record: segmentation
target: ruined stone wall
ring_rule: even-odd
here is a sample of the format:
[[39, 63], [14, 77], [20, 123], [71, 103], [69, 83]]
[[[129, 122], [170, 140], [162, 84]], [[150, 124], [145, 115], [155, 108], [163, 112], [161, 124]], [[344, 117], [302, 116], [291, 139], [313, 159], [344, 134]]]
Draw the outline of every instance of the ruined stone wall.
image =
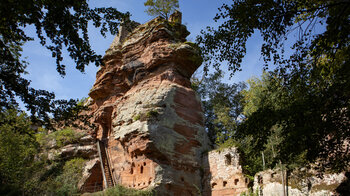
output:
[[248, 186], [249, 180], [243, 175], [241, 166], [239, 162], [240, 157], [235, 147], [234, 147], [211, 151], [203, 156], [203, 167], [204, 171], [203, 180], [203, 195], [222, 196], [226, 196], [239, 195], [244, 192], [248, 191]]
[[[288, 180], [286, 177], [286, 172], [283, 173], [284, 180], [288, 186], [285, 186], [285, 191], [288, 191], [288, 195], [295, 196], [303, 196], [307, 195], [312, 196], [337, 195], [350, 195], [350, 185], [348, 177], [350, 177], [349, 173], [344, 172], [342, 173], [334, 174], [329, 173], [323, 174], [322, 178], [317, 176], [317, 172], [304, 168], [294, 170], [288, 176]], [[268, 170], [260, 172], [255, 175], [254, 184], [254, 190], [260, 194], [258, 195], [283, 195], [282, 174], [280, 170], [276, 169], [277, 170]]]

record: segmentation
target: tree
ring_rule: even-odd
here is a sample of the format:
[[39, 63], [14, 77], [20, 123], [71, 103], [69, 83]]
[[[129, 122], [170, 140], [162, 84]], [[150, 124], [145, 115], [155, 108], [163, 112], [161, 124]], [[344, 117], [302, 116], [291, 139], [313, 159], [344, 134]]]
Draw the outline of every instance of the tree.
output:
[[192, 83], [193, 87], [200, 96], [204, 110], [205, 121], [205, 125], [209, 138], [213, 144], [221, 144], [233, 135], [236, 130], [238, 124], [240, 120], [239, 118], [243, 108], [240, 102], [243, 96], [239, 93], [246, 87], [244, 83], [234, 84], [231, 85], [221, 82], [223, 76], [222, 72], [216, 72], [200, 80], [196, 78], [192, 78]]
[[[269, 92], [284, 92], [276, 94], [278, 102], [274, 105], [274, 101], [258, 103], [257, 110], [251, 113], [238, 128], [237, 139], [252, 135], [258, 153], [264, 150], [272, 133], [270, 129], [278, 124], [284, 137], [282, 144], [278, 146], [278, 159], [290, 164], [296, 157], [303, 156], [308, 163], [319, 163], [319, 170], [328, 169], [339, 171], [350, 166], [350, 158], [348, 150], [348, 142], [350, 138], [349, 122], [350, 116], [350, 73], [349, 58], [350, 2], [340, 0], [328, 1], [314, 0], [310, 1], [294, 0], [270, 0], [266, 1], [250, 0], [237, 1], [229, 5], [223, 5], [215, 18], [216, 21], [224, 21], [217, 29], [208, 27], [197, 40], [202, 48], [203, 56], [206, 61], [205, 70], [207, 71], [211, 65], [220, 70], [220, 62], [227, 61], [229, 69], [232, 74], [241, 69], [241, 63], [246, 51], [246, 43], [249, 37], [255, 32], [259, 32], [264, 40], [261, 49], [261, 54], [265, 63], [264, 68], [273, 63], [277, 67], [272, 78], [281, 88], [269, 89]], [[285, 54], [286, 41], [293, 32], [297, 35], [297, 40], [291, 45], [292, 55]], [[324, 31], [314, 30], [323, 27]]]
[[20, 194], [24, 190], [27, 183], [28, 177], [32, 171], [34, 159], [35, 156], [38, 151], [38, 144], [35, 139], [34, 132], [30, 127], [31, 124], [29, 119], [26, 114], [19, 112], [15, 109], [11, 109], [4, 112], [0, 112], [0, 183], [0, 193], [5, 194]]
[[[305, 145], [299, 153], [289, 154], [290, 158], [286, 159], [283, 159], [282, 153], [290, 153], [281, 151], [289, 141], [289, 135], [284, 135], [284, 127], [289, 117], [284, 118], [278, 115], [282, 115], [281, 111], [289, 110], [289, 107], [294, 100], [292, 95], [288, 93], [288, 90], [274, 73], [269, 73], [265, 72], [260, 79], [258, 78], [252, 78], [248, 80], [249, 89], [242, 91], [243, 99], [242, 98], [243, 112], [243, 121], [238, 128], [235, 139], [242, 142], [238, 142], [246, 156], [246, 163], [249, 169], [250, 167], [249, 173], [253, 174], [263, 169], [262, 164], [261, 153], [264, 153], [265, 165], [266, 168], [274, 168], [277, 164], [281, 165], [282, 164], [292, 169], [296, 167], [305, 166], [308, 160], [304, 157], [306, 150]], [[260, 161], [254, 161], [254, 159], [258, 160]], [[247, 146], [249, 146], [247, 151]]]
[[175, 11], [175, 10], [179, 8], [179, 4], [178, 0], [148, 0], [143, 4], [148, 7], [145, 12], [149, 15], [152, 16], [160, 16], [166, 19], [168, 19], [171, 13]]
[[35, 89], [30, 87], [30, 82], [22, 77], [25, 72], [27, 63], [21, 59], [22, 46], [25, 42], [34, 40], [34, 37], [29, 37], [24, 30], [26, 26], [35, 26], [37, 36], [42, 46], [51, 51], [52, 57], [56, 59], [57, 72], [64, 77], [66, 65], [62, 64], [63, 59], [62, 52], [66, 49], [70, 57], [75, 61], [77, 69], [83, 72], [86, 65], [94, 62], [96, 66], [101, 65], [101, 55], [96, 54], [90, 45], [87, 31], [89, 20], [96, 27], [100, 29], [103, 36], [108, 30], [115, 34], [120, 20], [127, 20], [129, 13], [124, 14], [113, 8], [89, 8], [87, 1], [74, 1], [70, 0], [60, 1], [54, 1], [50, 0], [38, 1], [27, 0], [21, 1], [3, 0], [0, 5], [0, 16], [1, 20], [0, 27], [0, 110], [3, 111], [17, 104], [16, 97], [20, 99], [28, 110], [32, 115], [32, 120], [38, 120], [49, 122], [49, 113], [53, 113], [56, 107], [64, 108], [69, 111], [75, 100], [65, 101], [54, 101], [55, 97], [53, 93], [47, 91]]

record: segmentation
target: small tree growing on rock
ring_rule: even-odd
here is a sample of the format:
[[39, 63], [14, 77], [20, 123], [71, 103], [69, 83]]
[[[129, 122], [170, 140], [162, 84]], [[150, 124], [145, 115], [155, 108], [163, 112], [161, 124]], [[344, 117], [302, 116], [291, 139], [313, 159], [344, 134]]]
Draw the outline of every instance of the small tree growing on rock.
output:
[[179, 8], [179, 4], [178, 0], [148, 0], [143, 4], [148, 7], [145, 12], [149, 15], [152, 16], [160, 16], [166, 19], [168, 19], [171, 13], [175, 11], [175, 10]]

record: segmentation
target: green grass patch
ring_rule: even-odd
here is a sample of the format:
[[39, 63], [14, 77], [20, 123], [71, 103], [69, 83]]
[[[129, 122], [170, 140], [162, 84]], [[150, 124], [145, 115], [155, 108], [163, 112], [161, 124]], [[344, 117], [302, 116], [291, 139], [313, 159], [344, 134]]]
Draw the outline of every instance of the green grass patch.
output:
[[139, 190], [127, 188], [119, 185], [116, 185], [115, 187], [107, 189], [103, 191], [94, 193], [86, 193], [82, 195], [87, 196], [151, 196], [155, 195], [154, 191], [153, 189], [143, 190]]
[[140, 120], [141, 116], [142, 115], [138, 114], [134, 116], [133, 117], [134, 122], [135, 121]]

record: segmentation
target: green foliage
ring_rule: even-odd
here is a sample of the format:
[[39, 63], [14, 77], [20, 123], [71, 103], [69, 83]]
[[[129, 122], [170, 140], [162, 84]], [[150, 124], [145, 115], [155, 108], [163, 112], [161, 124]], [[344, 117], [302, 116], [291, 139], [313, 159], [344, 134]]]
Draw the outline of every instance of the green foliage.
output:
[[34, 165], [33, 163], [35, 155], [38, 151], [38, 145], [35, 140], [33, 130], [29, 129], [31, 124], [29, 118], [23, 113], [18, 112], [16, 109], [10, 109], [0, 113], [0, 183], [0, 194], [19, 194], [24, 191], [27, 185], [26, 181], [31, 177], [29, 175]]
[[148, 0], [143, 4], [148, 7], [145, 12], [149, 15], [152, 16], [160, 16], [166, 19], [168, 19], [171, 13], [175, 11], [175, 10], [179, 8], [179, 4], [178, 0]]
[[133, 119], [135, 121], [140, 120], [141, 116], [142, 115], [138, 114], [134, 116]]
[[255, 192], [251, 189], [253, 188], [250, 188], [249, 190], [240, 194], [240, 196], [259, 196], [259, 188], [257, 188]]
[[65, 163], [63, 167], [63, 172], [55, 178], [54, 183], [53, 189], [55, 193], [55, 195], [70, 195], [79, 193], [79, 190], [77, 189], [77, 185], [79, 181], [82, 176], [83, 168], [86, 161], [84, 159], [80, 158], [75, 158], [66, 162]]
[[84, 106], [84, 105], [89, 98], [90, 97], [85, 97], [81, 98], [81, 99], [77, 101], [77, 106]]
[[157, 117], [159, 114], [157, 110], [153, 109], [149, 111], [148, 111], [145, 116], [147, 117], [145, 118], [149, 118], [148, 119]]
[[81, 138], [82, 134], [77, 133], [77, 132], [72, 129], [68, 128], [67, 128], [51, 133], [53, 134], [53, 138], [55, 139], [57, 143], [57, 147], [62, 147], [62, 146], [76, 142]]
[[155, 109], [151, 109], [146, 112], [137, 114], [133, 116], [133, 120], [136, 121], [138, 120], [143, 121], [149, 120], [156, 119], [159, 114], [159, 112]]
[[205, 115], [205, 122], [206, 130], [211, 141], [218, 144], [223, 143], [233, 135], [239, 123], [239, 117], [241, 113], [242, 109], [240, 101], [242, 98], [240, 91], [246, 87], [244, 83], [230, 85], [221, 82], [222, 75], [221, 71], [208, 76], [200, 80], [192, 77], [192, 88], [197, 91], [201, 98], [204, 109]]
[[43, 147], [47, 148], [50, 141], [54, 140], [56, 144], [55, 146], [56, 148], [60, 148], [66, 145], [77, 142], [83, 135], [82, 133], [79, 133], [70, 128], [66, 128], [61, 130], [60, 130], [50, 133], [46, 133], [48, 132], [44, 129], [39, 129], [39, 131], [36, 135], [36, 139], [39, 144]]
[[[97, 28], [99, 28], [102, 35], [109, 31], [114, 34], [117, 33], [118, 21], [126, 19], [129, 15], [120, 12], [113, 8], [95, 8], [91, 9], [86, 1], [66, 1], [62, 2], [49, 0], [45, 1], [37, 1], [25, 0], [21, 1], [3, 0], [0, 5], [0, 90], [0, 105], [1, 109], [7, 109], [14, 105], [18, 105], [17, 100], [21, 100], [32, 116], [32, 120], [42, 121], [48, 129], [51, 125], [49, 119], [53, 116], [55, 120], [59, 121], [73, 117], [68, 115], [76, 105], [76, 100], [55, 100], [55, 95], [47, 91], [32, 88], [29, 81], [23, 77], [26, 71], [27, 62], [21, 60], [22, 46], [25, 42], [32, 41], [37, 38], [42, 46], [50, 51], [56, 62], [57, 71], [63, 76], [65, 75], [65, 69], [66, 65], [62, 64], [63, 60], [63, 54], [65, 49], [79, 71], [84, 72], [85, 66], [94, 62], [96, 66], [101, 65], [101, 55], [98, 55], [91, 47], [88, 35], [88, 24], [91, 24]], [[26, 33], [25, 27], [32, 26], [35, 28], [36, 36], [32, 37]]]
[[[350, 138], [349, 125], [350, 113], [350, 68], [349, 64], [350, 54], [349, 46], [350, 36], [350, 3], [345, 1], [324, 1], [318, 0], [306, 1], [298, 0], [282, 1], [270, 0], [266, 1], [246, 0], [240, 1], [236, 0], [230, 5], [223, 5], [214, 20], [223, 22], [217, 29], [208, 27], [197, 40], [202, 48], [202, 53], [207, 63], [204, 71], [208, 71], [210, 64], [219, 69], [221, 61], [227, 61], [232, 75], [241, 68], [241, 64], [246, 52], [246, 43], [249, 37], [255, 32], [259, 32], [263, 39], [261, 54], [266, 66], [273, 63], [276, 67], [275, 71], [268, 76], [269, 81], [262, 84], [253, 84], [253, 90], [246, 92], [245, 108], [244, 112], [246, 116], [243, 122], [238, 128], [235, 136], [237, 140], [249, 137], [253, 138], [251, 142], [256, 155], [273, 146], [277, 149], [275, 159], [289, 166], [317, 162], [319, 171], [330, 169], [337, 171], [341, 171], [350, 166], [350, 156], [345, 147]], [[291, 55], [286, 55], [285, 40], [295, 36], [287, 36], [296, 33], [297, 40], [292, 40]], [[271, 142], [273, 135], [277, 136], [277, 141]], [[324, 31], [315, 30], [324, 27]], [[248, 100], [253, 100], [250, 104]]]
[[124, 195], [131, 196], [154, 196], [155, 194], [153, 190], [152, 189], [148, 190], [139, 190], [127, 188], [124, 187], [119, 185], [116, 185], [115, 187], [107, 189], [105, 191], [93, 193], [91, 194], [85, 194], [83, 195], [94, 196], [126, 196]]

